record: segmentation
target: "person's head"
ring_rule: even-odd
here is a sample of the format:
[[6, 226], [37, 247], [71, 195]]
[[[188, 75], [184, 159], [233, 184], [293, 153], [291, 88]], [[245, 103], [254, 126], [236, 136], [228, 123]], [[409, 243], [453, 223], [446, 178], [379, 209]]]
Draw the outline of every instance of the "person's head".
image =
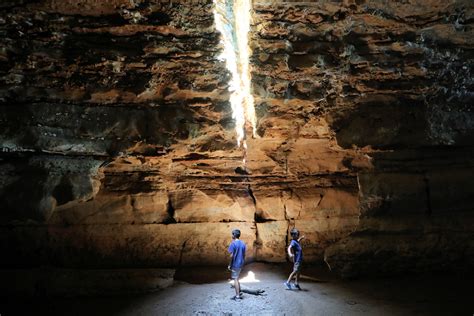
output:
[[290, 231], [290, 233], [291, 237], [296, 240], [297, 239], [298, 239], [300, 233], [299, 233], [298, 229], [294, 228]]
[[232, 238], [234, 239], [238, 239], [240, 237], [241, 233], [239, 229], [236, 229], [232, 230]]

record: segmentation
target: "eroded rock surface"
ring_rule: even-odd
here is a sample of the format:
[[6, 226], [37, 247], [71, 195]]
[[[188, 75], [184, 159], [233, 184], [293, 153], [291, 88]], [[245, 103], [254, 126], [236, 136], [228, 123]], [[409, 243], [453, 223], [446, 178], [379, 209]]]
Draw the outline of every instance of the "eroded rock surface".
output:
[[[325, 262], [345, 275], [472, 266], [473, 250], [473, 138], [473, 4], [469, 1], [418, 1], [392, 2], [368, 1], [315, 2], [255, 1], [250, 39], [253, 90], [258, 118], [258, 138], [247, 137], [248, 151], [237, 148], [228, 90], [229, 74], [218, 56], [222, 48], [214, 24], [211, 0], [149, 1], [7, 1], [0, 5], [0, 73], [0, 152], [1, 248], [6, 256], [3, 266], [54, 264], [67, 267], [169, 267], [177, 265], [226, 264], [230, 231], [238, 226], [248, 247], [248, 260], [284, 262], [289, 230], [297, 226], [307, 237], [303, 244], [307, 262]], [[403, 262], [418, 262], [409, 267]]]
[[[297, 224], [301, 229], [312, 231], [314, 244], [307, 247], [310, 254], [325, 250], [325, 261], [334, 269], [348, 276], [359, 273], [389, 273], [394, 271], [452, 269], [472, 266], [472, 248], [473, 224], [471, 215], [474, 204], [466, 198], [473, 195], [472, 137], [474, 130], [472, 108], [473, 84], [472, 23], [473, 3], [465, 1], [408, 1], [404, 2], [358, 1], [299, 3], [294, 4], [284, 1], [256, 1], [253, 41], [254, 82], [260, 114], [259, 131], [264, 139], [283, 135], [292, 140], [297, 148], [301, 138], [320, 138], [328, 135], [334, 136], [340, 149], [333, 146], [317, 146], [314, 139], [299, 146], [296, 159], [310, 161], [309, 172], [329, 171], [332, 175], [357, 172], [359, 202], [360, 221], [350, 225], [350, 217], [335, 224], [328, 220], [324, 224], [308, 221]], [[337, 229], [350, 230], [355, 224], [358, 228], [350, 236], [332, 245], [326, 244], [332, 234], [337, 241]], [[338, 196], [333, 199], [343, 206], [344, 197]], [[344, 215], [349, 215], [350, 206], [344, 204]], [[311, 210], [311, 205], [304, 205], [302, 209]]]

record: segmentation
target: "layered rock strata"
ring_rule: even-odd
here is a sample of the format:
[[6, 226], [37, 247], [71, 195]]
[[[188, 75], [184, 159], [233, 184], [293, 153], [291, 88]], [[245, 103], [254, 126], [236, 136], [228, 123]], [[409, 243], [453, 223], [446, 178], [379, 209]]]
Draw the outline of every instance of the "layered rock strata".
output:
[[[472, 136], [474, 132], [473, 97], [473, 37], [472, 16], [474, 8], [470, 1], [407, 1], [402, 3], [385, 1], [342, 1], [338, 3], [327, 1], [292, 3], [288, 1], [256, 1], [253, 41], [254, 86], [260, 114], [259, 131], [263, 138], [287, 136], [293, 141], [326, 133], [334, 137], [343, 154], [353, 151], [357, 154], [342, 160], [346, 168], [356, 174], [360, 203], [360, 220], [355, 231], [350, 236], [326, 249], [325, 258], [330, 267], [348, 276], [359, 273], [386, 273], [409, 271], [468, 268], [473, 264], [473, 203], [469, 197], [474, 197]], [[325, 155], [311, 145], [304, 150], [313, 150], [312, 160]], [[342, 170], [327, 166], [333, 176]], [[335, 156], [325, 161], [336, 162]]]
[[[136, 4], [125, 1], [112, 1], [104, 3], [43, 1], [38, 3], [12, 3], [3, 7], [4, 52], [3, 59], [2, 119], [5, 129], [2, 134], [4, 182], [2, 188], [4, 235], [2, 247], [12, 253], [5, 265], [53, 263], [60, 266], [117, 267], [222, 264], [227, 261], [226, 249], [232, 228], [239, 227], [248, 246], [248, 260], [285, 261], [289, 227], [300, 227], [307, 231], [306, 254], [307, 261], [322, 261], [324, 248], [348, 233], [357, 225], [358, 210], [356, 175], [344, 163], [353, 156], [336, 145], [323, 121], [301, 138], [296, 134], [279, 134], [272, 138], [248, 139], [249, 152], [237, 149], [230, 108], [228, 86], [229, 75], [217, 56], [220, 52], [219, 35], [213, 25], [212, 1], [146, 2]], [[243, 164], [244, 153], [248, 163]]]
[[171, 267], [179, 265], [226, 264], [231, 228], [239, 227], [248, 246], [248, 260], [284, 262], [289, 228], [298, 227], [307, 237], [303, 245], [307, 262], [325, 262], [344, 274], [405, 271], [472, 265], [473, 241], [472, 209], [473, 134], [472, 95], [472, 5], [467, 1], [411, 1], [399, 3], [373, 1], [311, 2], [254, 1], [251, 41], [252, 82], [258, 118], [258, 138], [247, 138], [248, 150], [237, 149], [228, 90], [229, 73], [218, 56], [221, 49], [212, 14], [212, 1], [55, 1], [9, 1], [1, 4], [0, 25], [2, 48], [0, 56], [0, 145], [1, 250], [6, 254], [3, 267], [51, 264], [64, 267]]

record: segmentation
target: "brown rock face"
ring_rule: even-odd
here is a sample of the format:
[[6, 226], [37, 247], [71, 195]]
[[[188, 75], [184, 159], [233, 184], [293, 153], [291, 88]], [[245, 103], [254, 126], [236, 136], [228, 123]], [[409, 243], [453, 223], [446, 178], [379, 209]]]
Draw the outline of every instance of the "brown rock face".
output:
[[254, 1], [250, 36], [252, 88], [257, 116], [257, 138], [247, 132], [247, 151], [237, 147], [228, 89], [230, 76], [219, 56], [222, 49], [214, 22], [212, 0], [144, 1], [45, 1], [8, 1], [0, 4], [0, 204], [0, 248], [4, 254], [3, 267], [50, 265], [93, 268], [173, 267], [179, 265], [226, 264], [231, 229], [240, 228], [248, 249], [247, 260], [285, 262], [290, 229], [297, 226], [307, 238], [302, 244], [307, 262], [323, 262], [345, 275], [473, 267], [474, 205], [474, 183], [473, 46], [473, 3], [467, 0], [379, 1]]
[[171, 192], [171, 200], [174, 210], [174, 217], [177, 222], [240, 222], [238, 221], [252, 222], [254, 218], [255, 210], [253, 202], [251, 198], [247, 192], [229, 192], [215, 191], [207, 192], [203, 190], [178, 190]]

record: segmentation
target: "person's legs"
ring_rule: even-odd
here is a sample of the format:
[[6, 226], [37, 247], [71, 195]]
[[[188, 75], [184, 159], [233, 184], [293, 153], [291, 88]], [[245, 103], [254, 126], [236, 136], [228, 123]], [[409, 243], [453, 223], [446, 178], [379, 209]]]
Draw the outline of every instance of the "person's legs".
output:
[[295, 283], [294, 283], [296, 288], [299, 289], [301, 289], [299, 285], [299, 280], [300, 272], [297, 272], [295, 276]]
[[301, 289], [299, 285], [299, 279], [301, 271], [301, 262], [297, 262], [299, 263], [295, 263], [294, 274], [295, 272], [295, 286], [297, 289]]
[[236, 296], [235, 294], [234, 299], [236, 298], [240, 298], [240, 288], [239, 277], [241, 269], [233, 269], [232, 268], [231, 277], [234, 281], [234, 285]]
[[287, 281], [283, 283], [285, 284], [283, 285], [285, 285], [287, 289], [291, 290], [292, 288], [291, 289], [291, 285], [290, 283], [295, 273], [294, 270], [289, 276]]
[[289, 276], [287, 282], [288, 283], [290, 283], [296, 272], [294, 270]]
[[236, 297], [240, 297], [240, 284], [238, 280], [239, 279], [235, 279], [234, 281], [234, 285], [236, 294]]

